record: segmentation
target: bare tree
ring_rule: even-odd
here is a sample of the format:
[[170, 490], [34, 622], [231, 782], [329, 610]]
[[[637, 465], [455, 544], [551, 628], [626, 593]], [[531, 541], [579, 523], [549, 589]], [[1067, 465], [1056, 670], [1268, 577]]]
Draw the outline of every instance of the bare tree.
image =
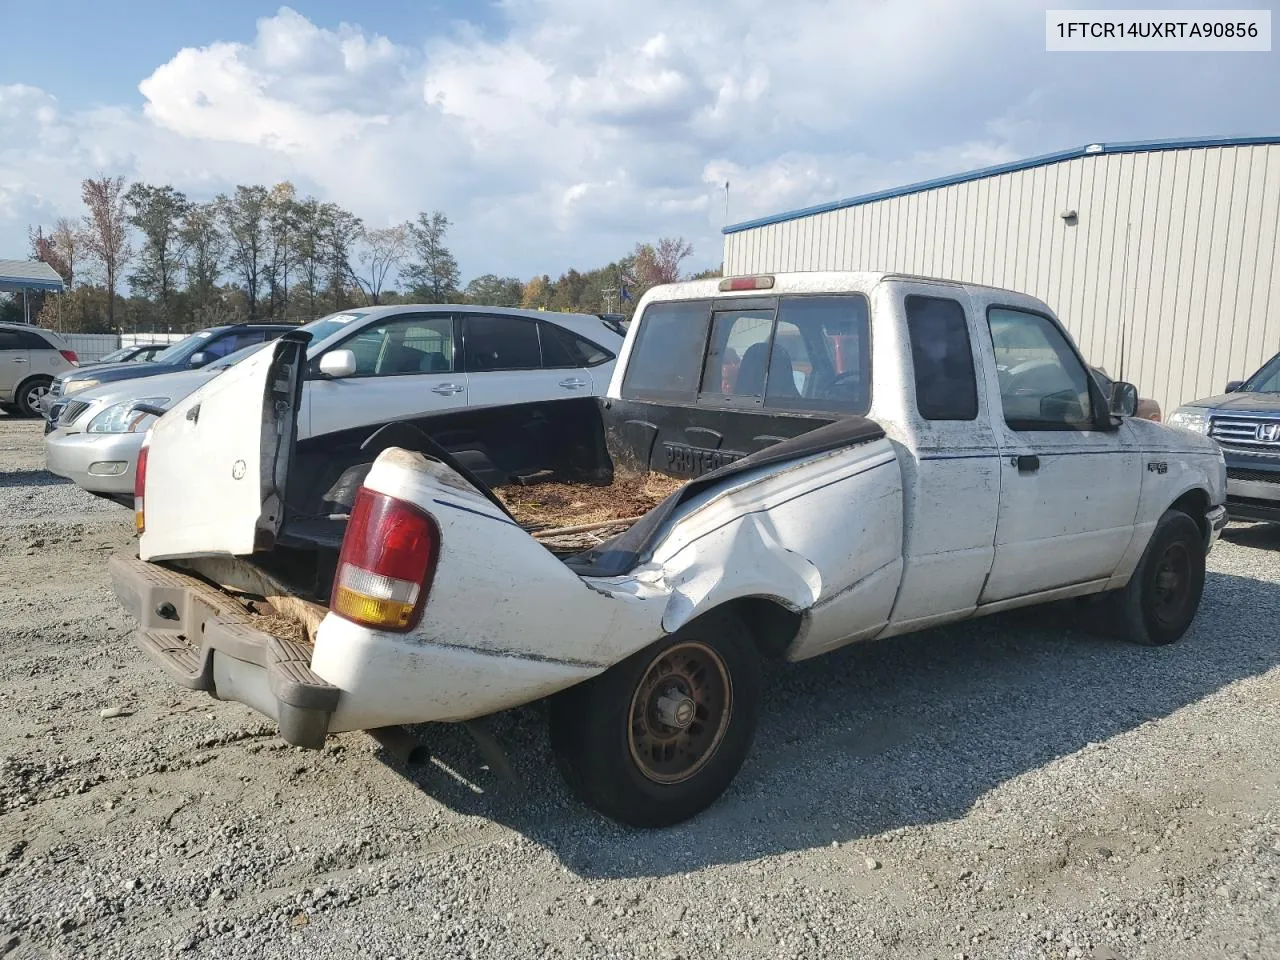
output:
[[69, 289], [73, 288], [76, 265], [83, 246], [83, 236], [79, 225], [69, 218], [61, 217], [55, 221], [53, 230], [50, 236], [54, 247], [66, 268], [63, 275]]
[[107, 318], [109, 327], [115, 327], [115, 302], [119, 274], [133, 257], [133, 250], [129, 241], [127, 216], [124, 198], [125, 192], [125, 178], [101, 176], [82, 181], [82, 198], [89, 212], [83, 217], [84, 228], [83, 241], [86, 252], [103, 270], [107, 295]]
[[355, 277], [368, 302], [373, 305], [379, 304], [382, 289], [391, 270], [400, 265], [408, 254], [409, 242], [409, 224], [399, 224], [390, 227], [365, 230], [358, 259], [366, 271], [365, 275]]

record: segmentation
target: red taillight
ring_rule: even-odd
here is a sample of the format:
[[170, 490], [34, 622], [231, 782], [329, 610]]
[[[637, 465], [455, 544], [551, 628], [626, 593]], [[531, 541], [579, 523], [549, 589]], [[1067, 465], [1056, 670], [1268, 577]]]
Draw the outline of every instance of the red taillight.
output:
[[78, 355], [73, 350], [59, 350], [60, 354], [70, 363], [78, 366]]
[[440, 531], [433, 518], [412, 504], [362, 487], [357, 495], [345, 533], [330, 599], [330, 608], [336, 614], [361, 625], [397, 632], [410, 631], [417, 625], [430, 588], [440, 550]]
[[137, 534], [141, 535], [145, 530], [144, 503], [145, 480], [149, 448], [145, 445], [140, 449], [135, 470], [134, 491], [134, 501], [135, 523]]
[[719, 283], [719, 290], [723, 292], [748, 290], [771, 289], [774, 285], [774, 277], [769, 275], [761, 275], [759, 276], [735, 277], [722, 279]]

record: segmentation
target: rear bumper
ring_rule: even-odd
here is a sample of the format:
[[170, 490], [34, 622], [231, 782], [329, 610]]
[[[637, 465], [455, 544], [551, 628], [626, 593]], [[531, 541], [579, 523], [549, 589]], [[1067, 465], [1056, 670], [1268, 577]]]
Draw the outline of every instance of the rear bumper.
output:
[[316, 748], [322, 746], [340, 699], [340, 689], [325, 682], [310, 669], [311, 648], [305, 644], [273, 637], [254, 628], [252, 616], [230, 597], [192, 576], [124, 554], [115, 554], [107, 564], [114, 592], [124, 607], [140, 624], [134, 635], [136, 645], [178, 683], [191, 689], [206, 691], [218, 699], [240, 701], [277, 721], [282, 738], [299, 747]]
[[[88, 434], [83, 432], [69, 433], [54, 430], [45, 436], [46, 464], [51, 472], [71, 480], [84, 489], [107, 494], [133, 494], [136, 460], [146, 434]], [[112, 474], [103, 473], [108, 469], [116, 469], [122, 472]]]

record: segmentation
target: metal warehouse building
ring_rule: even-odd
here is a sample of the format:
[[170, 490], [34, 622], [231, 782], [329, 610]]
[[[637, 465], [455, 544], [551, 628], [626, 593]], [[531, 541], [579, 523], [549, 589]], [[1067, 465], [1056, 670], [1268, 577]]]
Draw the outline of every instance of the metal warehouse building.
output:
[[1075, 337], [1087, 359], [1159, 401], [1167, 414], [1181, 402], [1221, 392], [1226, 381], [1245, 377], [1280, 348], [1280, 138], [1274, 137], [1098, 144], [741, 223], [725, 228], [724, 267], [725, 275], [842, 269], [888, 270], [1000, 286], [1031, 293], [1049, 303]]

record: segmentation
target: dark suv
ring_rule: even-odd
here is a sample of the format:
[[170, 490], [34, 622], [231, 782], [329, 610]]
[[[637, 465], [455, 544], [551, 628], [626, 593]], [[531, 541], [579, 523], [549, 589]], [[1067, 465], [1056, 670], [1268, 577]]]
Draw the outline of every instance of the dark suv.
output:
[[51, 430], [68, 398], [81, 391], [109, 383], [199, 368], [246, 347], [271, 340], [296, 327], [285, 324], [242, 324], [210, 328], [197, 332], [170, 346], [147, 363], [127, 362], [95, 365], [70, 371], [54, 379], [43, 404], [47, 433]]
[[1246, 380], [1229, 382], [1223, 395], [1196, 401], [1179, 408], [1169, 420], [1170, 424], [1205, 433], [1217, 441], [1222, 449], [1227, 467], [1228, 487], [1227, 509], [1233, 519], [1280, 522], [1280, 353]]

